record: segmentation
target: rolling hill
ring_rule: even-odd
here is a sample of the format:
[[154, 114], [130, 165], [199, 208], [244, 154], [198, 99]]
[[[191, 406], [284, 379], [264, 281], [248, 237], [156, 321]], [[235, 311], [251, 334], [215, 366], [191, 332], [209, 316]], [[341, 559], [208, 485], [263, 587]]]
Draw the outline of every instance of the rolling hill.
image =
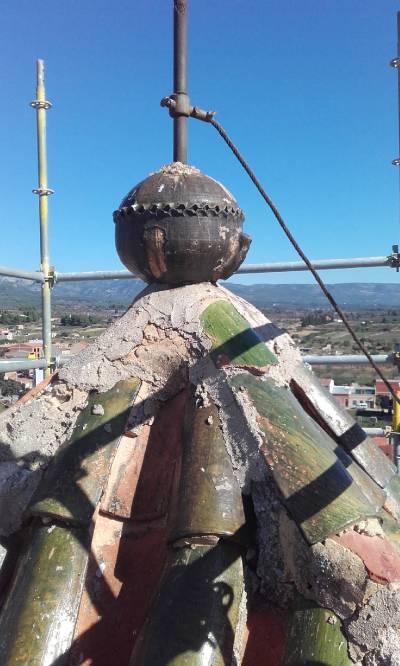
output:
[[[246, 285], [230, 282], [224, 284], [232, 291], [261, 308], [281, 307], [292, 309], [297, 308], [302, 309], [329, 308], [327, 301], [317, 285], [309, 284], [262, 284]], [[53, 301], [55, 305], [76, 304], [109, 305], [113, 303], [128, 305], [144, 286], [143, 281], [136, 279], [73, 282], [56, 284], [53, 290]], [[341, 283], [329, 285], [333, 295], [341, 305], [348, 309], [361, 309], [400, 308], [400, 283]], [[0, 309], [12, 308], [29, 305], [40, 306], [40, 284], [14, 278], [0, 277]]]

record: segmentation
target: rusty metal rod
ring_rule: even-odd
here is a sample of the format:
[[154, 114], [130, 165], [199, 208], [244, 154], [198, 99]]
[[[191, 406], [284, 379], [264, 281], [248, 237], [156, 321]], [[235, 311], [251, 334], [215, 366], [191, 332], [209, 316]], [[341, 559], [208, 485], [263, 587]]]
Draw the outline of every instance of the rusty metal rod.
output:
[[[174, 0], [174, 79], [173, 83], [174, 91], [174, 95], [187, 95], [187, 0]], [[187, 117], [183, 115], [178, 115], [173, 118], [174, 134], [174, 144], [173, 159], [183, 163], [187, 163]]]

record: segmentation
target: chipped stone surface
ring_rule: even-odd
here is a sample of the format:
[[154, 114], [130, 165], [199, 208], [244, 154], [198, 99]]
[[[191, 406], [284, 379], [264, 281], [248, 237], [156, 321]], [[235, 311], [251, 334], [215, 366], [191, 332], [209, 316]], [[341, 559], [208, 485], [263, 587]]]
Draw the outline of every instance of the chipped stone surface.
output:
[[0, 536], [6, 536], [17, 530], [20, 527], [22, 514], [31, 498], [41, 478], [41, 471], [32, 472], [19, 466], [14, 462], [5, 462], [0, 464]]
[[196, 174], [200, 174], [200, 170], [193, 166], [177, 161], [178, 162], [173, 162], [169, 164], [163, 165], [158, 171], [153, 173], [163, 173], [173, 175], [183, 176]]
[[166, 379], [201, 354], [206, 348], [201, 336], [199, 317], [200, 311], [208, 300], [222, 297], [218, 287], [207, 283], [180, 287], [173, 290], [159, 286], [150, 286], [142, 292], [128, 311], [118, 321], [60, 370], [60, 379], [66, 382], [87, 390], [95, 388], [101, 391], [109, 390], [118, 380], [132, 376], [136, 376], [171, 395], [165, 385]]
[[366, 654], [362, 663], [365, 666], [400, 666], [400, 656], [399, 633], [397, 629], [387, 628], [381, 635], [379, 642], [379, 646]]
[[354, 660], [366, 658], [363, 663], [369, 666], [381, 666], [385, 665], [396, 666], [400, 665], [400, 644], [399, 640], [400, 620], [400, 583], [394, 583], [387, 586], [381, 586], [364, 607], [360, 609], [359, 613], [346, 624], [346, 632], [352, 642], [352, 656]]
[[350, 528], [343, 531], [345, 532], [351, 529], [360, 534], [372, 537], [377, 536], [383, 538], [385, 534], [380, 522], [377, 518], [369, 518], [364, 521], [359, 521], [361, 522], [355, 524]]
[[311, 558], [306, 576], [308, 583], [311, 587], [311, 591], [316, 601], [323, 607], [331, 608], [342, 618], [349, 617], [363, 601], [367, 587], [367, 575], [362, 559], [331, 539], [326, 539], [325, 543], [316, 544], [310, 548]]
[[9, 415], [6, 410], [0, 417], [0, 461], [23, 459], [27, 465], [36, 467], [43, 463], [53, 456], [59, 446], [67, 437], [76, 420], [79, 411], [85, 404], [87, 393], [81, 390], [69, 387], [62, 383], [50, 385], [42, 395], [14, 410]]
[[318, 602], [321, 606], [331, 609], [341, 618], [349, 618], [363, 601], [371, 585], [364, 565], [361, 559], [346, 548], [329, 538], [323, 543], [316, 544], [308, 548], [295, 523], [283, 512], [280, 516], [280, 530], [281, 546], [284, 557], [285, 577], [288, 582], [293, 582], [300, 593], [305, 597]]
[[260, 591], [265, 597], [267, 606], [287, 608], [293, 598], [294, 584], [292, 580], [288, 580], [285, 570], [283, 549], [287, 545], [281, 540], [280, 527], [281, 517], [288, 518], [277, 495], [274, 485], [266, 476], [263, 480], [252, 484], [252, 498], [257, 521], [257, 541], [258, 549], [257, 572], [260, 583]]

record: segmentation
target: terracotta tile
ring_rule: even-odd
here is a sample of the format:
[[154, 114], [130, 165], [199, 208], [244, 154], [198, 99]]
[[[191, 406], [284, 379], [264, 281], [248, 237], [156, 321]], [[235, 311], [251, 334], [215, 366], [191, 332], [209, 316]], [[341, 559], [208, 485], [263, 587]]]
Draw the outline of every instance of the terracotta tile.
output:
[[109, 666], [114, 663], [120, 666], [127, 666], [135, 641], [148, 613], [153, 597], [157, 590], [166, 555], [166, 529], [153, 530], [139, 536], [130, 529], [130, 524], [99, 515], [97, 520], [93, 539], [91, 556], [86, 577], [85, 586], [76, 627], [74, 643], [71, 651], [70, 666]]
[[285, 626], [284, 617], [276, 613], [265, 610], [250, 610], [247, 625], [248, 636], [242, 666], [281, 666], [285, 644]]
[[174, 495], [175, 471], [181, 455], [182, 423], [186, 397], [183, 392], [161, 407], [152, 426], [144, 426], [138, 438], [123, 437], [112, 467], [108, 487], [95, 521], [90, 557], [69, 666], [109, 666], [116, 663], [120, 666], [128, 666], [133, 647], [140, 630], [148, 615], [153, 598], [157, 591], [167, 553], [167, 518]]
[[331, 537], [341, 545], [346, 547], [362, 559], [370, 577], [374, 581], [380, 583], [387, 583], [400, 580], [400, 558], [396, 551], [388, 539], [377, 536], [369, 536], [365, 534], [359, 534], [353, 530], [349, 530], [338, 536]]
[[137, 521], [156, 520], [166, 515], [177, 465], [180, 458], [183, 420], [187, 393], [183, 391], [161, 407], [151, 428], [146, 451], [131, 510], [131, 519]]
[[161, 406], [152, 426], [144, 425], [138, 437], [134, 438], [123, 436], [113, 463], [107, 488], [100, 507], [101, 512], [125, 519], [137, 521], [156, 521], [166, 517], [177, 462], [180, 456], [183, 417], [186, 398], [186, 392], [181, 392], [166, 404]]
[[106, 490], [100, 505], [100, 511], [121, 518], [129, 519], [131, 515], [132, 507], [142, 467], [150, 432], [150, 426], [144, 426], [138, 436], [134, 438], [123, 436], [120, 441], [112, 466]]

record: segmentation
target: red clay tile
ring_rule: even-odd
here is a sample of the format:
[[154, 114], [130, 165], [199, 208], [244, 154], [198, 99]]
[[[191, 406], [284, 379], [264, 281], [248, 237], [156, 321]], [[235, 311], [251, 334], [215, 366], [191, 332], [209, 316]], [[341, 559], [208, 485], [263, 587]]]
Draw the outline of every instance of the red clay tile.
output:
[[378, 583], [388, 583], [400, 580], [400, 558], [393, 546], [386, 537], [382, 538], [378, 536], [369, 536], [365, 534], [361, 534], [353, 530], [349, 530], [338, 536], [331, 537], [337, 542], [350, 550], [361, 558], [366, 568], [371, 579]]
[[151, 521], [161, 519], [166, 515], [177, 463], [180, 455], [180, 447], [186, 392], [181, 392], [166, 404], [161, 406], [152, 426], [145, 425], [136, 439], [124, 436], [121, 441], [111, 469], [110, 478], [100, 509], [101, 512], [125, 519], [137, 521]]
[[123, 437], [112, 467], [108, 487], [95, 521], [91, 552], [69, 666], [109, 666], [113, 664], [127, 666], [137, 637], [150, 609], [153, 598], [157, 591], [167, 553], [167, 517], [173, 504], [176, 469], [180, 459], [182, 428], [186, 394], [183, 392], [161, 407], [152, 426], [144, 426], [138, 438]]
[[97, 519], [92, 546], [92, 551], [85, 582], [85, 588], [81, 603], [70, 660], [70, 666], [109, 666], [114, 663], [120, 666], [128, 666], [134, 643], [147, 616], [153, 597], [157, 590], [166, 556], [166, 529], [151, 530], [146, 534], [137, 535], [130, 524], [99, 515]]
[[259, 610], [250, 610], [247, 623], [248, 637], [242, 664], [242, 666], [281, 666], [285, 643], [285, 626], [284, 617], [271, 611]]
[[121, 439], [112, 466], [106, 490], [100, 505], [100, 512], [124, 519], [129, 519], [131, 515], [133, 502], [142, 467], [150, 432], [150, 427], [146, 425], [142, 429], [139, 435], [135, 438], [131, 438], [124, 435]]

